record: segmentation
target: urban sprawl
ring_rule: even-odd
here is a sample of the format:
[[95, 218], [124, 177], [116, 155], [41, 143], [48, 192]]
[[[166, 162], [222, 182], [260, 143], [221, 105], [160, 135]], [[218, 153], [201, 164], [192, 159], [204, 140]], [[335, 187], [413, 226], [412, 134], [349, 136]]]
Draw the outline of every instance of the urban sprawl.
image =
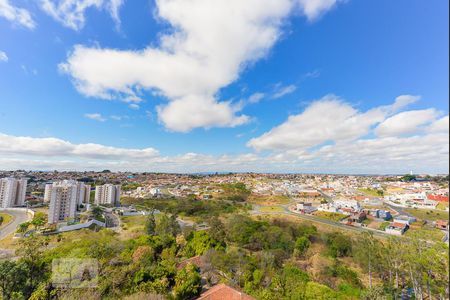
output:
[[[108, 227], [120, 226], [118, 215], [149, 214], [148, 210], [142, 210], [129, 199], [159, 199], [188, 197], [200, 201], [206, 201], [221, 197], [227, 193], [227, 185], [240, 184], [249, 194], [249, 213], [255, 215], [262, 214], [288, 214], [334, 226], [370, 231], [376, 234], [404, 235], [408, 230], [435, 229], [442, 231], [442, 240], [448, 243], [448, 219], [439, 219], [439, 213], [448, 212], [448, 176], [407, 175], [401, 176], [360, 176], [330, 175], [256, 174], [252, 173], [240, 174], [188, 175], [172, 174], [134, 173], [114, 173], [107, 171], [101, 172], [36, 172], [16, 171], [0, 172], [0, 204], [3, 209], [22, 210], [33, 216], [36, 210], [45, 212], [48, 223], [39, 230], [45, 233], [71, 231], [89, 227], [93, 225]], [[92, 209], [99, 206], [103, 208], [101, 217], [96, 219]], [[122, 203], [121, 199], [129, 200]]]

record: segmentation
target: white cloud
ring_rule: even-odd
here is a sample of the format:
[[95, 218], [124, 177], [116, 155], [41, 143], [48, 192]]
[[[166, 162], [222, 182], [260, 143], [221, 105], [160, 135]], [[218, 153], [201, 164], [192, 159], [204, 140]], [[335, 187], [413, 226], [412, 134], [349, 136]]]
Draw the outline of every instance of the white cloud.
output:
[[411, 104], [415, 103], [421, 99], [421, 96], [415, 95], [401, 95], [396, 98], [395, 102], [392, 106], [392, 111], [395, 112]]
[[449, 132], [449, 116], [447, 115], [437, 120], [430, 125], [427, 129], [428, 132], [433, 133], [444, 133], [448, 134]]
[[300, 5], [301, 10], [303, 14], [307, 16], [307, 17], [310, 21], [314, 20], [320, 16], [325, 12], [329, 10], [334, 7], [339, 0], [297, 0]]
[[350, 143], [326, 146], [322, 148], [314, 154], [323, 165], [331, 168], [345, 170], [348, 172], [376, 174], [393, 173], [401, 174], [413, 170], [417, 172], [429, 173], [448, 173], [449, 155], [449, 139], [448, 134], [430, 134], [426, 135], [407, 137], [391, 137], [368, 139], [363, 139]]
[[[219, 101], [217, 95], [219, 90], [237, 80], [241, 72], [250, 64], [264, 57], [277, 41], [282, 33], [283, 22], [297, 6], [312, 20], [332, 5], [329, 0], [311, 0], [305, 1], [287, 0], [157, 0], [156, 16], [172, 26], [170, 34], [161, 35], [159, 47], [149, 47], [139, 51], [92, 48], [79, 45], [74, 47], [66, 62], [59, 66], [62, 71], [72, 76], [76, 87], [83, 94], [90, 97], [111, 98], [134, 96], [137, 89], [153, 90], [170, 100], [168, 105], [159, 107], [159, 119], [169, 130], [188, 131], [197, 127], [211, 127], [216, 126], [227, 127], [245, 123], [248, 117], [240, 114], [230, 102]], [[193, 116], [178, 110], [189, 105], [197, 105], [188, 109], [199, 119], [193, 120]], [[218, 117], [216, 122], [210, 115], [204, 116], [202, 112]]]
[[75, 144], [56, 138], [44, 138], [20, 137], [12, 136], [0, 133], [0, 153], [7, 155], [17, 155], [57, 157], [75, 157], [84, 158], [107, 159], [122, 159], [126, 160], [141, 159], [148, 159], [158, 156], [158, 151], [152, 148], [142, 149], [128, 149], [118, 148], [95, 144], [90, 143], [86, 144]]
[[[340, 98], [334, 95], [330, 94], [319, 100], [315, 101], [300, 114], [290, 116], [287, 121], [262, 135], [249, 141], [247, 145], [257, 150], [272, 150], [281, 151], [293, 149], [300, 149], [305, 150], [309, 148], [319, 146], [325, 143], [339, 143], [352, 141], [369, 134], [372, 130], [374, 126], [380, 123], [397, 111], [411, 103], [411, 100], [405, 102], [406, 96], [397, 98], [394, 104], [385, 106], [376, 107], [365, 112], [360, 112]], [[417, 98], [417, 96], [408, 96], [408, 99]]]
[[0, 0], [0, 17], [6, 18], [9, 21], [15, 24], [18, 24], [27, 28], [31, 29], [35, 28], [36, 24], [31, 16], [30, 12], [25, 9], [16, 7], [10, 4], [9, 0]]
[[120, 24], [119, 10], [124, 1], [122, 0], [40, 0], [41, 4], [41, 7], [46, 13], [65, 26], [75, 30], [79, 30], [84, 27], [86, 21], [85, 16], [86, 10], [90, 8], [103, 9], [108, 10], [111, 16], [117, 24]]
[[247, 123], [250, 119], [245, 115], [235, 116], [235, 112], [239, 109], [228, 102], [217, 102], [212, 98], [205, 98], [190, 96], [170, 102], [169, 105], [157, 107], [158, 117], [160, 121], [164, 123], [169, 130], [181, 132], [187, 132], [195, 128], [201, 127], [210, 128], [215, 126], [224, 127], [235, 127]]
[[258, 137], [250, 140], [247, 145], [257, 150], [270, 150], [270, 160], [276, 160], [298, 166], [298, 170], [305, 169], [309, 172], [331, 172], [376, 174], [385, 173], [401, 173], [410, 170], [443, 173], [448, 172], [449, 124], [448, 116], [438, 119], [439, 113], [434, 109], [415, 111], [397, 112], [408, 105], [418, 100], [419, 96], [408, 96], [400, 97], [391, 105], [376, 107], [365, 112], [359, 111], [336, 96], [330, 95], [314, 102], [298, 115], [290, 116], [287, 121]]
[[125, 115], [111, 115], [110, 118], [111, 119], [115, 121], [123, 121], [121, 120], [129, 119], [129, 116]]
[[274, 93], [272, 97], [274, 99], [278, 99], [290, 94], [291, 94], [297, 90], [297, 87], [294, 85], [283, 86], [279, 84], [278, 84], [275, 89]]
[[249, 141], [248, 146], [252, 147], [257, 150], [274, 150], [307, 149], [328, 142], [350, 141], [366, 135], [374, 124], [383, 121], [385, 113], [385, 109], [374, 109], [363, 113], [359, 112], [351, 106], [335, 95], [328, 95], [323, 98], [313, 103], [301, 114], [290, 116], [286, 122], [259, 137]]
[[88, 113], [84, 115], [84, 117], [89, 119], [101, 122], [105, 122], [106, 121], [106, 117], [105, 119], [101, 114], [97, 113]]
[[7, 55], [4, 51], [0, 51], [0, 62], [8, 62], [9, 59]]
[[375, 129], [375, 133], [379, 136], [385, 137], [388, 136], [400, 136], [410, 134], [416, 134], [419, 132], [420, 128], [432, 122], [438, 117], [439, 113], [434, 109], [429, 109], [425, 110], [408, 111], [399, 113], [387, 119], [382, 123]]
[[22, 137], [0, 134], [0, 164], [3, 169], [82, 170], [98, 170], [109, 169], [117, 171], [124, 171], [185, 172], [227, 171], [242, 172], [300, 172], [381, 174], [392, 173], [402, 174], [411, 170], [421, 173], [448, 173], [448, 152], [449, 138], [447, 133], [433, 133], [420, 136], [361, 139], [348, 143], [342, 143], [324, 146], [316, 150], [310, 151], [295, 149], [264, 155], [249, 153], [234, 155], [210, 155], [195, 153], [189, 153], [172, 156], [161, 156], [155, 148], [137, 149], [129, 149], [112, 147], [95, 144], [76, 144], [56, 138], [42, 138]]
[[254, 104], [258, 103], [263, 99], [265, 98], [265, 94], [263, 93], [256, 93], [252, 94], [248, 99], [248, 102], [252, 104]]

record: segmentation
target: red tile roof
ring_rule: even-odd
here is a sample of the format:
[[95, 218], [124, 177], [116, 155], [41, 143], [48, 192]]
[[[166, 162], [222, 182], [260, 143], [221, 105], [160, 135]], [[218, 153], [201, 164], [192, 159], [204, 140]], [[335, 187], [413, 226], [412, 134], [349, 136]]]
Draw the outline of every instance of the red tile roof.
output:
[[427, 195], [427, 197], [430, 201], [431, 200], [442, 202], [449, 202], [449, 197], [447, 196], [439, 195], [435, 195], [429, 194], [431, 195]]
[[391, 225], [391, 226], [399, 228], [405, 228], [406, 226], [407, 225], [403, 223], [393, 222]]
[[224, 284], [220, 284], [215, 286], [201, 295], [198, 299], [199, 300], [256, 300], [256, 299]]
[[177, 265], [177, 269], [179, 270], [183, 268], [189, 264], [190, 263], [200, 268], [202, 268], [204, 265], [204, 257], [202, 256], [196, 256], [185, 260], [181, 262]]

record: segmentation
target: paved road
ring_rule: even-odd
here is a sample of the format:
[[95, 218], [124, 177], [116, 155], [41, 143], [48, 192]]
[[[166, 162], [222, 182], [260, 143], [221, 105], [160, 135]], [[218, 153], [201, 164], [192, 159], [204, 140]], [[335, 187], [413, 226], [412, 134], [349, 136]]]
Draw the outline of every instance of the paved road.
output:
[[16, 231], [18, 225], [27, 221], [31, 219], [29, 215], [24, 211], [19, 211], [4, 209], [0, 209], [0, 212], [5, 213], [6, 213], [13, 216], [13, 221], [1, 229], [0, 230], [0, 240], [4, 239], [5, 238]]
[[305, 220], [326, 225], [345, 230], [356, 232], [372, 232], [375, 236], [382, 237], [386, 237], [390, 235], [382, 231], [372, 230], [365, 227], [354, 227], [346, 225], [329, 220], [321, 218], [316, 217], [311, 215], [300, 214], [294, 213], [290, 211], [287, 205], [280, 206], [285, 210], [282, 212], [263, 212], [257, 211], [253, 211], [252, 214], [259, 215], [271, 215], [282, 214], [294, 216]]

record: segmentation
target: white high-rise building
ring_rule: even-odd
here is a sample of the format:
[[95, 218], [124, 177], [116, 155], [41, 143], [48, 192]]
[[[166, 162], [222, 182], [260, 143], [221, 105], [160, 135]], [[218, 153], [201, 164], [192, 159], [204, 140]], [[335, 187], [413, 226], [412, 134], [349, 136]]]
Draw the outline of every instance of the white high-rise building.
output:
[[97, 205], [106, 204], [111, 205], [116, 207], [120, 206], [120, 202], [121, 186], [119, 185], [106, 184], [101, 186], [96, 186], [95, 195], [95, 204]]
[[55, 182], [50, 186], [46, 187], [49, 198], [50, 205], [49, 206], [48, 223], [53, 224], [75, 218], [78, 203], [79, 195], [79, 186], [76, 181], [72, 181], [64, 180], [65, 181]]
[[[77, 190], [76, 201], [77, 205], [80, 205], [85, 203], [89, 203], [91, 187], [90, 185], [85, 185], [84, 183], [72, 180], [64, 180], [66, 181], [61, 181], [63, 182], [77, 186]], [[52, 184], [46, 184], [45, 187], [44, 202], [50, 202], [51, 198], [52, 190], [56, 183], [57, 186], [58, 185], [62, 182], [56, 182]]]
[[18, 206], [23, 206], [25, 202], [25, 198], [27, 185], [27, 179], [3, 178], [0, 181], [0, 208], [8, 208]]

